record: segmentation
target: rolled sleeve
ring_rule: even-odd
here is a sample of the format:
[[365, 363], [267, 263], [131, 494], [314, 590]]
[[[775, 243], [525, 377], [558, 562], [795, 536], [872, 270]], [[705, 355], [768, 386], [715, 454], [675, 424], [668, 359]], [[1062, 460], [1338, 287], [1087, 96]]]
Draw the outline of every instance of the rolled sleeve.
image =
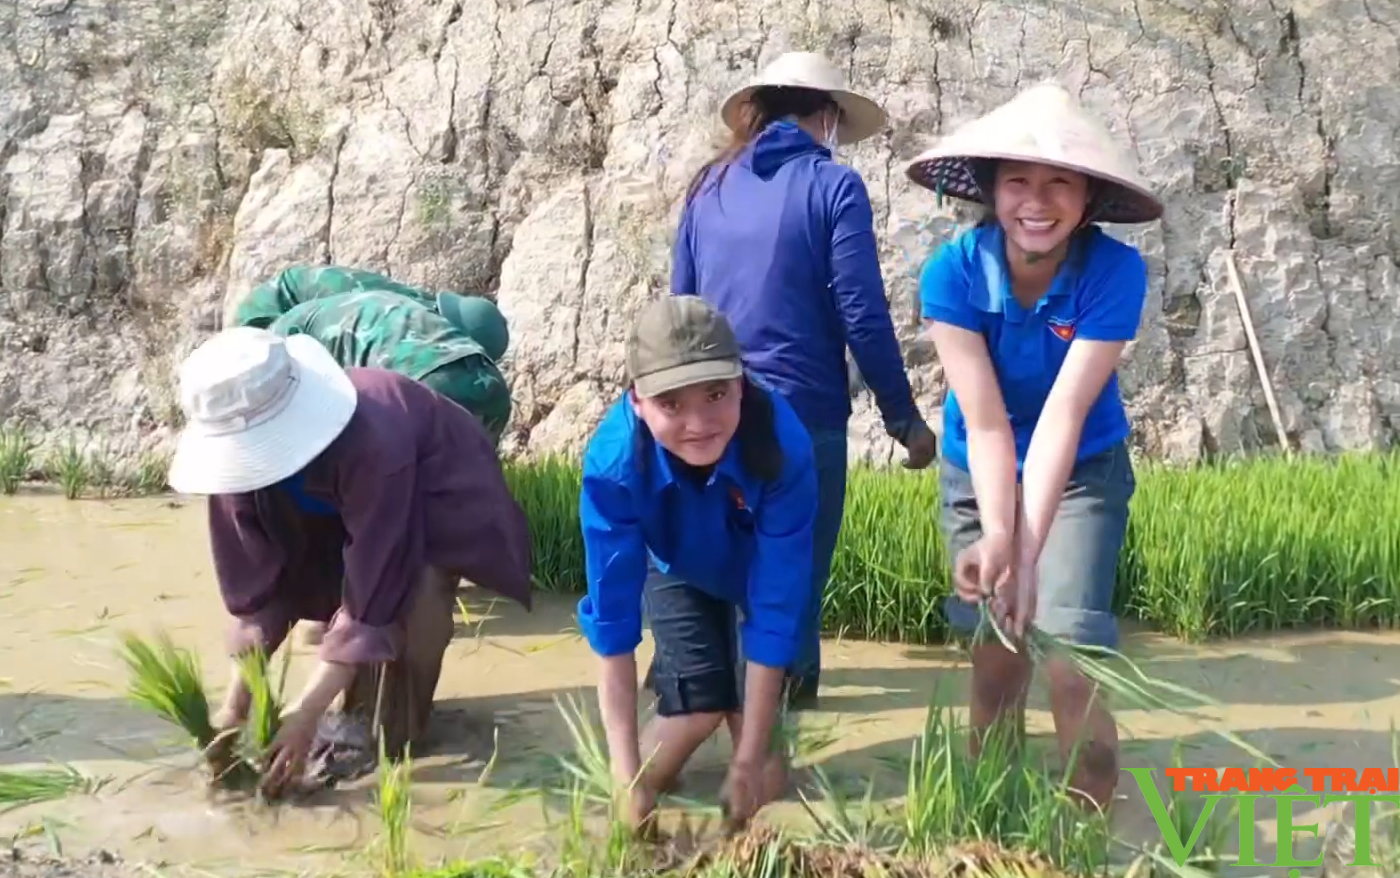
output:
[[318, 652], [323, 661], [354, 664], [394, 661], [401, 654], [404, 640], [403, 617], [425, 567], [423, 523], [418, 505], [416, 470], [411, 464], [392, 472], [378, 470], [365, 460], [342, 467], [335, 481], [347, 538], [344, 554], [345, 580], [342, 606], [332, 619]]
[[1123, 342], [1132, 340], [1137, 335], [1144, 307], [1148, 284], [1146, 263], [1136, 249], [1121, 246], [1114, 251], [1101, 249], [1092, 255], [1102, 258], [1088, 260], [1091, 267], [1080, 289], [1081, 310], [1075, 336], [1090, 341]]
[[641, 599], [647, 571], [645, 543], [635, 505], [626, 488], [607, 476], [591, 471], [586, 460], [580, 499], [580, 521], [583, 539], [588, 594], [580, 600], [578, 607], [580, 626], [594, 653], [605, 657], [634, 653], [642, 638]]
[[971, 299], [971, 280], [959, 242], [945, 243], [924, 265], [919, 280], [921, 315], [925, 319], [947, 324], [975, 332], [983, 332], [985, 323], [983, 312], [974, 306]]
[[253, 494], [211, 495], [208, 500], [207, 515], [214, 569], [222, 600], [233, 621], [227, 635], [227, 647], [231, 655], [238, 655], [259, 646], [269, 654], [276, 651], [297, 619], [295, 604], [279, 590], [279, 583], [287, 562], [285, 550], [266, 532]]
[[766, 487], [757, 516], [754, 560], [748, 582], [748, 611], [742, 630], [745, 658], [762, 666], [787, 669], [795, 659], [801, 622], [812, 598], [813, 534], [818, 496], [815, 465], [810, 439], [799, 423], [783, 426], [784, 471], [778, 480]]

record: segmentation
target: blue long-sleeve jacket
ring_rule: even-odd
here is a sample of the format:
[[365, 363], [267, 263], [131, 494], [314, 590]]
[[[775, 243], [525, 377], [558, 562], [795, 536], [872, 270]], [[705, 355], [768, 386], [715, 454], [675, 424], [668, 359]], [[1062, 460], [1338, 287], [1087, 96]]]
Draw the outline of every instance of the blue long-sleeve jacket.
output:
[[786, 397], [807, 425], [844, 430], [851, 411], [845, 354], [848, 345], [888, 427], [910, 420], [917, 412], [886, 299], [873, 228], [873, 213], [866, 187], [857, 171], [832, 160], [830, 152], [792, 122], [780, 121], [768, 126], [723, 173], [714, 168], [683, 212], [673, 249], [671, 292], [680, 295], [699, 295], [728, 316], [744, 351], [746, 365], [759, 379]]
[[811, 439], [793, 409], [775, 394], [775, 430], [785, 458], [779, 479], [764, 483], [743, 470], [733, 441], [704, 486], [677, 471], [669, 454], [654, 440], [639, 441], [639, 429], [645, 430], [625, 396], [612, 407], [590, 441], [584, 457], [580, 510], [588, 593], [578, 604], [580, 626], [595, 654], [609, 656], [632, 653], [642, 640], [641, 598], [650, 560], [659, 570], [680, 577], [693, 587], [742, 607], [745, 659], [770, 667], [787, 668], [795, 658], [801, 621], [809, 601], [817, 488]]

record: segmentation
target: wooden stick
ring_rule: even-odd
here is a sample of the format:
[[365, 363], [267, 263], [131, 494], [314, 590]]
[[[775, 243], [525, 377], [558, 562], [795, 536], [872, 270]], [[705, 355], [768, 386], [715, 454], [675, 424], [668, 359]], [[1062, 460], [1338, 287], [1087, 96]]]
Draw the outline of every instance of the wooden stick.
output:
[[1226, 266], [1253, 359], [1280, 444], [1288, 457], [1292, 456], [1291, 444], [1286, 434], [1280, 412], [1274, 395], [1272, 383], [1264, 362], [1243, 288], [1236, 266], [1233, 249], [1226, 252]]

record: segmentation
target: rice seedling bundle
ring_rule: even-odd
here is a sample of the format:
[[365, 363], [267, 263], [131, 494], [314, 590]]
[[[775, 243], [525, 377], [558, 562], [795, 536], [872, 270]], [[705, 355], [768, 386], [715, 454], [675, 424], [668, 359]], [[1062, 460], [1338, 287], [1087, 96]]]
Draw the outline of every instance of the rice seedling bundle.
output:
[[165, 632], [156, 636], [153, 644], [130, 631], [120, 635], [121, 655], [129, 673], [128, 696], [140, 706], [186, 732], [193, 747], [203, 755], [215, 786], [244, 790], [256, 785], [267, 752], [279, 728], [283, 706], [282, 694], [291, 652], [285, 652], [280, 676], [275, 687], [269, 671], [269, 659], [259, 648], [239, 659], [240, 668], [251, 695], [249, 715], [238, 731], [221, 733], [214, 726], [198, 660], [191, 651], [176, 646]]
[[70, 766], [24, 770], [0, 770], [0, 811], [38, 802], [50, 801], [65, 797], [71, 793], [90, 790], [95, 786], [95, 781]]
[[[1172, 635], [1190, 639], [1304, 625], [1374, 626], [1400, 624], [1400, 453], [1335, 457], [1261, 458], [1183, 468], [1141, 463], [1115, 600], [1121, 613]], [[950, 565], [938, 526], [939, 495], [937, 473], [855, 467], [849, 473], [845, 516], [824, 605], [825, 626], [831, 634], [918, 643], [937, 642], [949, 637], [940, 602], [951, 593]], [[552, 458], [507, 465], [507, 480], [531, 522], [538, 584], [545, 590], [574, 593], [582, 590], [583, 553], [577, 515], [580, 474], [575, 462]]]

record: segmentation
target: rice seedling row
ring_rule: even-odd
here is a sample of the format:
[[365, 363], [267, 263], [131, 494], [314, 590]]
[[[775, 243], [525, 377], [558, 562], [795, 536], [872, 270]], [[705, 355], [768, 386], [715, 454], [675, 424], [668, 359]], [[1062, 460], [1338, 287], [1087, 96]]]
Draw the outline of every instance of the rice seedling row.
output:
[[[1126, 546], [1120, 562], [1116, 605], [1124, 617], [1186, 640], [1303, 626], [1375, 627], [1400, 624], [1400, 492], [1395, 489], [1400, 453], [1336, 457], [1262, 458], [1182, 468], [1139, 463]], [[951, 592], [950, 565], [937, 524], [939, 496], [936, 474], [854, 467], [849, 476], [845, 517], [822, 614], [828, 633], [914, 643], [938, 642], [950, 637], [941, 606]], [[547, 590], [572, 593], [582, 590], [583, 549], [577, 527], [578, 467], [568, 460], [548, 459], [507, 465], [507, 477], [532, 526], [538, 585]]]

